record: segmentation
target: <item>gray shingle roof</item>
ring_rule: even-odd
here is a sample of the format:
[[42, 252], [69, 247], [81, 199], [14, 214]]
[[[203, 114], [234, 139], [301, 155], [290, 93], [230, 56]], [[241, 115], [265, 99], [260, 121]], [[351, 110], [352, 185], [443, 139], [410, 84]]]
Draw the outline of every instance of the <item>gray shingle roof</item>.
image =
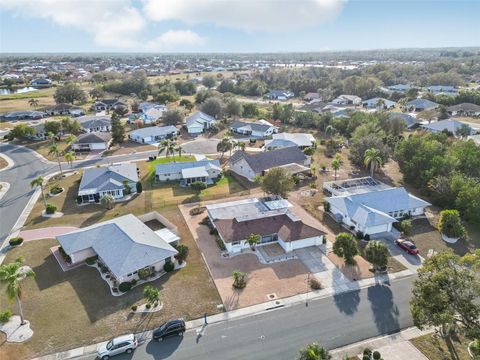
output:
[[121, 277], [172, 256], [178, 252], [175, 249], [157, 235], [147, 226], [131, 213], [120, 217], [71, 232], [63, 235], [57, 236], [58, 241], [67, 254], [71, 254], [85, 249], [92, 248], [117, 278]]
[[91, 132], [93, 133], [89, 133], [81, 134], [77, 137], [76, 144], [81, 144], [100, 143], [105, 143], [109, 142], [112, 138], [112, 136], [110, 133], [102, 132]]
[[88, 128], [86, 129], [93, 128], [107, 126], [111, 126], [111, 118], [108, 116], [82, 116], [77, 118], [83, 128]]
[[201, 161], [183, 162], [173, 162], [165, 164], [160, 164], [156, 165], [156, 171], [155, 169], [156, 174], [160, 174], [160, 175], [164, 174], [177, 173], [183, 170], [193, 168], [204, 167], [210, 165], [216, 166], [216, 167], [220, 168], [220, 164], [219, 160], [199, 160]]
[[176, 133], [178, 131], [176, 127], [172, 125], [168, 125], [170, 126], [156, 127], [156, 126], [137, 129], [131, 132], [130, 135], [141, 136], [139, 137], [158, 136], [165, 136], [172, 133]]
[[241, 150], [234, 153], [230, 159], [230, 164], [233, 164], [243, 158], [255, 173], [259, 173], [268, 169], [292, 163], [304, 164], [308, 157], [297, 147], [289, 147], [265, 152], [253, 154], [248, 154]]
[[406, 113], [394, 112], [392, 112], [388, 114], [389, 120], [391, 120], [397, 118], [403, 120], [408, 128], [409, 128], [416, 124], [417, 122], [417, 120], [412, 116]]
[[413, 107], [421, 109], [431, 109], [435, 108], [439, 106], [440, 105], [436, 103], [427, 99], [423, 99], [417, 98], [406, 103], [406, 106], [409, 107]]
[[480, 106], [472, 103], [463, 103], [451, 106], [450, 106], [446, 109], [449, 111], [465, 111], [480, 112]]
[[208, 123], [215, 122], [215, 118], [202, 112], [196, 112], [193, 114], [188, 118], [187, 117], [186, 123], [187, 127], [194, 125], [202, 125], [202, 127], [204, 123]]
[[272, 125], [264, 124], [257, 122], [250, 122], [234, 121], [230, 126], [230, 128], [235, 129], [237, 129], [245, 127], [249, 128], [253, 131], [264, 132], [274, 126]]
[[421, 125], [423, 126], [421, 127], [427, 130], [434, 131], [442, 132], [440, 131], [446, 130], [454, 134], [456, 134], [462, 125], [467, 125], [470, 129], [471, 133], [473, 133], [473, 131], [469, 125], [456, 120], [450, 119], [445, 119], [447, 120], [442, 120], [428, 124]]
[[107, 190], [114, 185], [117, 186], [121, 185], [123, 189], [123, 181], [127, 180], [130, 182], [138, 182], [138, 177], [136, 164], [128, 163], [123, 163], [97, 168], [87, 168], [84, 172], [79, 187], [79, 194], [82, 192], [87, 192], [90, 190], [100, 190], [102, 189]]

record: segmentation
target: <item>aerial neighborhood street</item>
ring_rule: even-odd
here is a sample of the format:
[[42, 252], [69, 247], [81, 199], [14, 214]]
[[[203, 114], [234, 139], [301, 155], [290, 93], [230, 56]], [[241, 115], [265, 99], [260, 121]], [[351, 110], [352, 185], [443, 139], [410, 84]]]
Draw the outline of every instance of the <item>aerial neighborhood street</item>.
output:
[[389, 360], [480, 360], [480, 48], [475, 31], [480, 3], [464, 0], [429, 1], [403, 2], [324, 0], [246, 2], [234, 0], [207, 1], [93, 0], [87, 2], [56, 0], [0, 2], [0, 283], [0, 360], [118, 359], [131, 360], [170, 359]]

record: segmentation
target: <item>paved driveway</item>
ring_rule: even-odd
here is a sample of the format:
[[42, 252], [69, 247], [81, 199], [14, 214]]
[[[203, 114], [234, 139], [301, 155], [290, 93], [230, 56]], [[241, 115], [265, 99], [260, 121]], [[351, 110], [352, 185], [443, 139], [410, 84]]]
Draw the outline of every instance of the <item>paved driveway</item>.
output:
[[409, 269], [415, 271], [422, 265], [423, 258], [418, 255], [412, 255], [401, 249], [399, 246], [395, 245], [395, 241], [400, 235], [394, 232], [395, 233], [383, 233], [375, 235], [375, 239], [378, 239], [384, 242], [389, 248], [390, 253], [394, 259], [402, 264]]
[[182, 148], [185, 153], [196, 154], [217, 154], [217, 145], [221, 140], [213, 138], [208, 139], [200, 138], [195, 140], [185, 143], [181, 145]]

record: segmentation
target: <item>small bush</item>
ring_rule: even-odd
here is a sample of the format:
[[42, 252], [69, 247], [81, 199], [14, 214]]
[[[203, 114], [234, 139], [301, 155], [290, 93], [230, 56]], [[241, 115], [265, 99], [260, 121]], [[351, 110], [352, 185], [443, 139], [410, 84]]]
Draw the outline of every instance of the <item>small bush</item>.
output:
[[318, 290], [322, 289], [321, 283], [318, 279], [314, 278], [311, 278], [309, 284], [312, 290]]
[[195, 182], [190, 185], [192, 189], [199, 191], [203, 190], [207, 188], [207, 185], [203, 182], [198, 181], [196, 182]]
[[9, 244], [12, 246], [17, 246], [23, 243], [24, 239], [21, 237], [14, 237], [9, 240]]
[[324, 207], [325, 212], [330, 212], [331, 208], [331, 204], [329, 202], [325, 201], [323, 205]]
[[215, 237], [215, 240], [217, 244], [221, 251], [225, 251], [226, 249], [226, 247], [224, 243], [218, 235], [218, 231]]
[[138, 194], [142, 193], [143, 189], [142, 183], [139, 180], [136, 184], [136, 191]]
[[133, 286], [137, 283], [137, 279], [132, 279], [131, 282], [132, 286]]
[[140, 279], [145, 279], [149, 277], [152, 272], [150, 268], [143, 268], [138, 271], [138, 275]]
[[[206, 210], [206, 207], [202, 206], [197, 207], [193, 208], [188, 213], [192, 216], [198, 215], [202, 213]], [[207, 219], [208, 221], [208, 216]]]
[[46, 214], [54, 214], [56, 212], [57, 208], [55, 205], [51, 204], [47, 204], [45, 211], [46, 211]]
[[206, 217], [204, 217], [199, 223], [199, 224], [204, 225], [210, 226], [210, 220], [208, 216]]
[[365, 355], [365, 353], [362, 358], [362, 360], [371, 360], [371, 359], [369, 355]]
[[137, 311], [138, 308], [137, 305], [133, 305], [131, 308], [131, 309], [133, 312]]
[[473, 341], [471, 345], [470, 344], [470, 349], [473, 355], [475, 356], [479, 356], [480, 354], [480, 339], [476, 339], [478, 340]]
[[376, 351], [374, 351], [373, 354], [373, 359], [375, 360], [379, 360], [381, 359], [381, 355], [380, 352]]
[[121, 292], [125, 292], [129, 291], [132, 287], [132, 286], [131, 282], [124, 282], [119, 285], [119, 289]]
[[360, 240], [364, 238], [364, 236], [363, 232], [359, 231], [357, 231], [356, 236], [357, 239]]
[[93, 256], [89, 257], [85, 259], [85, 263], [88, 265], [94, 265], [98, 258], [98, 256]]
[[151, 308], [151, 304], [148, 303], [144, 306], [146, 306], [146, 309], [150, 309]]
[[322, 244], [325, 244], [323, 245], [327, 244], [327, 240], [326, 236], [323, 236], [322, 240]]
[[50, 193], [55, 195], [60, 193], [64, 191], [63, 190], [58, 184], [53, 185], [50, 189]]
[[9, 321], [12, 316], [12, 312], [10, 310], [6, 310], [2, 312], [0, 312], [0, 323], [5, 323]]
[[370, 348], [365, 348], [363, 352], [363, 355], [367, 355], [369, 358], [372, 354], [372, 350], [368, 349]]
[[66, 262], [69, 264], [71, 264], [72, 261], [70, 256], [66, 253], [62, 247], [59, 247], [58, 250], [61, 255], [65, 261]]
[[165, 262], [164, 268], [163, 266], [164, 271], [169, 272], [173, 271], [175, 266], [173, 262], [167, 262], [166, 264]]
[[303, 151], [304, 153], [304, 154], [308, 156], [312, 156], [315, 151], [313, 148], [307, 148]]
[[365, 234], [364, 239], [364, 240], [369, 241], [370, 239], [370, 235], [369, 234]]

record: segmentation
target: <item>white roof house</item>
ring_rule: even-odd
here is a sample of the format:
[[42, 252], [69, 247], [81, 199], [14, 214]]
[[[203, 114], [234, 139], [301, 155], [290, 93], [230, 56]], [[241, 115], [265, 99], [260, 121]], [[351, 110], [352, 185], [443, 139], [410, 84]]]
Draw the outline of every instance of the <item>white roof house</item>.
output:
[[354, 95], [346, 95], [345, 94], [338, 96], [336, 99], [332, 100], [332, 104], [339, 105], [360, 105], [362, 101], [363, 100], [359, 97]]
[[212, 127], [216, 122], [215, 118], [202, 112], [196, 112], [186, 119], [186, 127], [189, 134], [193, 135], [197, 135]]
[[151, 144], [156, 143], [166, 138], [171, 137], [178, 135], [178, 129], [172, 125], [167, 126], [159, 127], [154, 126], [152, 127], [146, 127], [134, 130], [128, 134], [130, 139], [136, 142], [140, 143]]
[[279, 133], [277, 134], [273, 134], [271, 140], [266, 140], [264, 146], [266, 150], [276, 149], [277, 148], [294, 147], [305, 148], [313, 146], [315, 143], [315, 139], [313, 135], [309, 133]]
[[375, 98], [369, 99], [362, 102], [363, 107], [372, 109], [381, 108], [386, 110], [389, 109], [393, 108], [396, 106], [396, 102], [384, 98], [376, 97]]
[[64, 250], [72, 259], [72, 264], [81, 263], [88, 257], [97, 255], [99, 259], [119, 282], [128, 281], [137, 277], [138, 270], [153, 266], [157, 271], [161, 269], [166, 260], [177, 254], [177, 250], [135, 216], [130, 214], [129, 214], [86, 227], [57, 237], [58, 241]]
[[361, 231], [365, 234], [373, 235], [391, 231], [393, 223], [398, 221], [405, 216], [416, 216], [423, 215], [425, 208], [431, 204], [417, 197], [410, 194], [402, 187], [391, 187], [369, 177], [364, 178], [353, 179], [330, 182], [324, 184], [324, 190], [334, 195], [325, 199], [330, 205], [330, 211], [337, 221], [343, 223], [357, 231]]
[[441, 132], [446, 130], [456, 136], [458, 132], [462, 127], [466, 127], [470, 133], [469, 135], [473, 135], [477, 132], [469, 126], [469, 125], [453, 119], [445, 119], [447, 120], [442, 120], [428, 124], [421, 125], [422, 128], [430, 132], [437, 133]]
[[242, 134], [254, 137], [267, 137], [277, 132], [278, 128], [272, 124], [265, 120], [260, 120], [257, 122], [252, 122], [234, 121], [230, 126], [230, 130], [239, 134]]
[[188, 186], [195, 182], [203, 182], [208, 185], [213, 183], [218, 178], [221, 176], [222, 171], [219, 160], [212, 160], [207, 159], [203, 160], [186, 162], [175, 162], [157, 165], [155, 171], [155, 177], [157, 181], [173, 181], [180, 180], [180, 185]]

